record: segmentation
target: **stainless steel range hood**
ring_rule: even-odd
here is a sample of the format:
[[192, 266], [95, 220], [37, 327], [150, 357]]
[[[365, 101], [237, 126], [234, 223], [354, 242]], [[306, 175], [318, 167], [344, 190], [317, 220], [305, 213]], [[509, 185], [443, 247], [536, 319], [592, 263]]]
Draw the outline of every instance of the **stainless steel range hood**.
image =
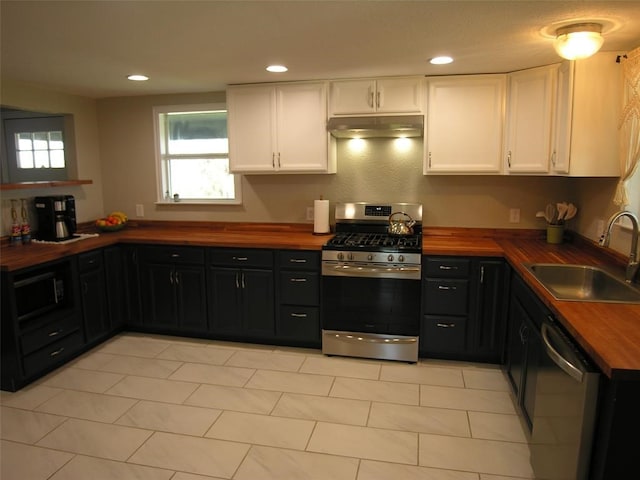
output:
[[424, 129], [424, 117], [421, 115], [412, 115], [408, 116], [382, 116], [360, 117], [335, 117], [328, 120], [327, 127], [328, 131], [336, 138], [365, 138], [388, 137], [396, 138], [399, 137], [422, 137]]

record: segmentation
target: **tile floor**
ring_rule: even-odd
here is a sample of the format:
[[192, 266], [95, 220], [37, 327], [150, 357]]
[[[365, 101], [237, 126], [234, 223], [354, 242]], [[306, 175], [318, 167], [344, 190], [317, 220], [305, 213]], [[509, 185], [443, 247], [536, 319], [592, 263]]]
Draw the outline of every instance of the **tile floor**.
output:
[[301, 480], [310, 479], [345, 480], [509, 480], [533, 478], [525, 436], [513, 405], [505, 377], [497, 366], [424, 360], [415, 365], [323, 356], [319, 351], [123, 333], [17, 393], [0, 393], [1, 415], [0, 477], [4, 480], [97, 480], [148, 479], [195, 480], [227, 479], [244, 480]]

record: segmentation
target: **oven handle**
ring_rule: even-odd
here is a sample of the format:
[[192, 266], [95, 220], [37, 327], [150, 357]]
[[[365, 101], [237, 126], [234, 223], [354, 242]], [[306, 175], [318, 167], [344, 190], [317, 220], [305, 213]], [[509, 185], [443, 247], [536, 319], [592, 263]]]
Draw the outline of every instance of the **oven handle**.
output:
[[392, 275], [396, 278], [420, 279], [421, 269], [419, 266], [395, 266], [391, 267], [381, 266], [370, 266], [360, 265], [356, 266], [348, 265], [325, 265], [322, 266], [322, 276], [364, 277], [375, 278], [383, 278], [387, 275]]

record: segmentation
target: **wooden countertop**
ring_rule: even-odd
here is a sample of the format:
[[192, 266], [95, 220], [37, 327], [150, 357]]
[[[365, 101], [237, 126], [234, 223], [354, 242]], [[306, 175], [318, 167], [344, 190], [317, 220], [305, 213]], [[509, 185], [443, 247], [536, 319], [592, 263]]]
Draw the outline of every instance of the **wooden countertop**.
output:
[[[522, 264], [534, 262], [551, 263], [573, 263], [607, 267], [623, 273], [624, 256], [601, 249], [581, 240], [560, 245], [550, 245], [545, 242], [542, 231], [447, 228], [424, 228], [423, 253], [429, 255], [452, 255], [502, 257], [518, 272], [603, 372], [611, 378], [640, 381], [640, 305], [565, 301], [557, 301], [537, 281]], [[133, 222], [120, 232], [102, 233], [98, 236], [67, 244], [38, 244], [10, 247], [3, 243], [1, 251], [0, 268], [4, 271], [11, 271], [118, 243], [166, 244], [250, 248], [300, 249], [319, 250], [332, 235], [314, 235], [310, 224], [238, 224], [187, 222]], [[93, 227], [86, 227], [83, 232], [92, 232]]]

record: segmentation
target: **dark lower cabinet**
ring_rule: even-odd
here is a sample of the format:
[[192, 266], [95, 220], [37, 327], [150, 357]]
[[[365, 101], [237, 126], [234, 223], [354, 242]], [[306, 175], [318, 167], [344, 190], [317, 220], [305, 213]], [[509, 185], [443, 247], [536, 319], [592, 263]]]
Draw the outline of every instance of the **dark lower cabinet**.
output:
[[78, 259], [82, 310], [82, 314], [84, 321], [85, 339], [86, 343], [93, 343], [98, 341], [109, 334], [111, 329], [110, 320], [109, 307], [105, 277], [105, 269], [104, 264], [103, 251], [100, 249], [78, 255]]
[[506, 294], [508, 290], [506, 265], [502, 259], [466, 257], [438, 257], [424, 256], [423, 263], [422, 322], [420, 336], [420, 356], [499, 363], [501, 359], [503, 350], [506, 310]]
[[209, 249], [208, 254], [208, 282], [210, 331], [217, 336], [228, 338], [241, 338], [249, 340], [260, 340], [273, 339], [275, 335], [275, 314], [273, 268], [273, 252], [269, 250], [247, 249]]

